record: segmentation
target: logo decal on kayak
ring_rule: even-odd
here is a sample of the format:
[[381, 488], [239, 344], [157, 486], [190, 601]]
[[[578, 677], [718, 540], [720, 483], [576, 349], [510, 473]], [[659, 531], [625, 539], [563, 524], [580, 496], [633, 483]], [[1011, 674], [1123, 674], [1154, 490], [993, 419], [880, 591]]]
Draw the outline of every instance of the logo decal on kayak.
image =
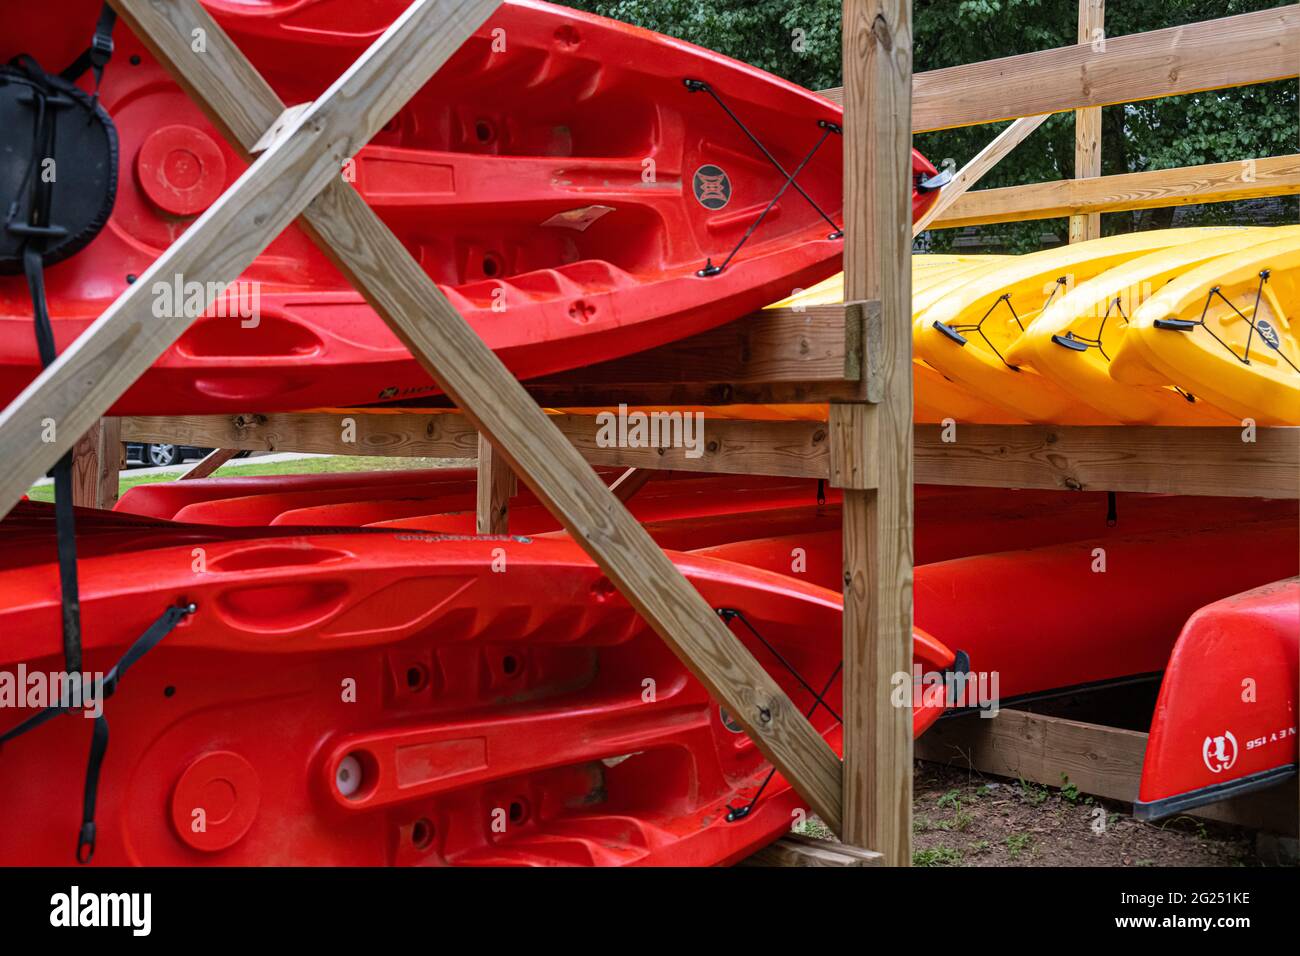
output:
[[1256, 328], [1261, 337], [1267, 345], [1275, 351], [1280, 350], [1280, 337], [1275, 327], [1269, 321], [1262, 319], [1257, 319], [1255, 323]]
[[705, 208], [714, 211], [724, 208], [730, 201], [732, 189], [731, 181], [724, 170], [714, 164], [705, 164], [697, 169], [693, 177], [693, 189], [696, 200]]
[[1224, 735], [1211, 737], [1207, 736], [1202, 744], [1202, 754], [1205, 765], [1213, 773], [1219, 773], [1229, 769], [1234, 765], [1238, 754], [1237, 742], [1233, 734], [1229, 731], [1225, 731]]

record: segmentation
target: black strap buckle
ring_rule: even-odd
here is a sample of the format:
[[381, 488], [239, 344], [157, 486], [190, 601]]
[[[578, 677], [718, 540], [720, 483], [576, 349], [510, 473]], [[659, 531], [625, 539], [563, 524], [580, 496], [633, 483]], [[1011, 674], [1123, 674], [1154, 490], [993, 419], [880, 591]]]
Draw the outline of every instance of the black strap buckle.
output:
[[87, 52], [88, 58], [93, 66], [102, 69], [110, 60], [115, 50], [114, 40], [110, 34], [96, 32], [92, 38], [91, 45]]

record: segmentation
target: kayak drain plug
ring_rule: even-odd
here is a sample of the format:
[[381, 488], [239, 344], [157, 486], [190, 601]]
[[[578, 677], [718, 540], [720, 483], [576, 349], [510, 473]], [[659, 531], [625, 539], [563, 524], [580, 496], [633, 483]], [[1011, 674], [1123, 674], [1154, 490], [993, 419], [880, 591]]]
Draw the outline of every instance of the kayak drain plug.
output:
[[341, 760], [336, 771], [335, 779], [337, 791], [344, 797], [351, 797], [357, 793], [360, 788], [362, 780], [362, 770], [360, 761], [353, 755], [349, 754]]

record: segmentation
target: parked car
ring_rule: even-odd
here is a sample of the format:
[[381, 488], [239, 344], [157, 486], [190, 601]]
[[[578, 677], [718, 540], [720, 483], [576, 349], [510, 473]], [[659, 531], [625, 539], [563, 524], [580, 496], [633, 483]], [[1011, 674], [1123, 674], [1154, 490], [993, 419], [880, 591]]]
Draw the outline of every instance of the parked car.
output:
[[125, 442], [127, 465], [136, 462], [149, 466], [168, 466], [178, 464], [187, 459], [202, 458], [215, 449], [163, 443]]

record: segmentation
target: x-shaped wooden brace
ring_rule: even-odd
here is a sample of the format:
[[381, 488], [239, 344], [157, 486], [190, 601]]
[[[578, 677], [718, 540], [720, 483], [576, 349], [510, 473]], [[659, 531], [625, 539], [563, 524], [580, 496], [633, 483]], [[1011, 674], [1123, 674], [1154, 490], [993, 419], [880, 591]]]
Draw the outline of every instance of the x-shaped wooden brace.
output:
[[[299, 215], [300, 224], [384, 319], [422, 365], [661, 637], [833, 830], [840, 832], [842, 812], [841, 764], [834, 752], [604, 484], [342, 175], [341, 169], [497, 8], [498, 0], [417, 0], [316, 102], [289, 110], [196, 0], [111, 0], [120, 15], [227, 136], [247, 154], [261, 148], [249, 169], [37, 379], [0, 416], [0, 506], [6, 511], [190, 325], [185, 314], [157, 319], [151, 309], [153, 282], [181, 277], [204, 284], [232, 282]], [[42, 441], [45, 420], [54, 421], [57, 441]], [[205, 40], [203, 53], [191, 46], [200, 29]]]

